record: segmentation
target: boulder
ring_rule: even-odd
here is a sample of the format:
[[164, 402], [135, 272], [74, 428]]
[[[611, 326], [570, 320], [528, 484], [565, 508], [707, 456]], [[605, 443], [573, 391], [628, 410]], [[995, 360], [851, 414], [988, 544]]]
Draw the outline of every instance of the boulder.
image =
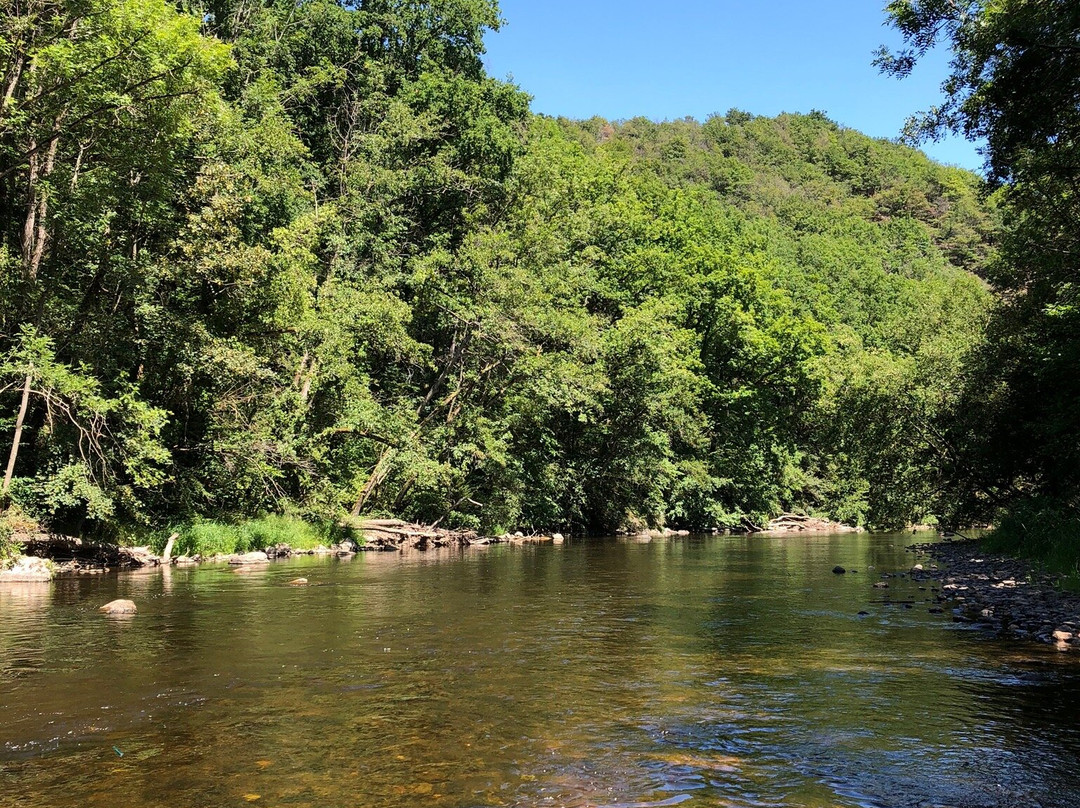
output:
[[55, 565], [47, 559], [29, 556], [19, 556], [10, 569], [0, 571], [0, 582], [6, 581], [15, 582], [47, 582], [52, 580], [55, 575]]
[[137, 607], [133, 601], [125, 599], [116, 599], [98, 608], [100, 612], [111, 615], [124, 615], [137, 613]]
[[134, 547], [121, 548], [119, 552], [121, 559], [121, 563], [126, 562], [133, 566], [159, 566], [161, 563], [161, 558], [153, 553], [148, 546], [132, 546]]
[[832, 572], [835, 574], [846, 574], [846, 569], [842, 566], [838, 565], [833, 567]]
[[228, 563], [233, 566], [262, 563], [268, 562], [268, 557], [266, 553], [261, 551], [253, 551], [247, 553], [234, 555], [229, 558]]

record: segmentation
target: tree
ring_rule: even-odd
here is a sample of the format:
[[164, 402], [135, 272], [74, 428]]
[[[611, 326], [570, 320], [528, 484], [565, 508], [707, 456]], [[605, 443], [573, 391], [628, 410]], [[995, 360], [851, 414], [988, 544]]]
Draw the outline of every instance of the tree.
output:
[[117, 515], [117, 504], [126, 518], [138, 517], [144, 493], [161, 485], [167, 479], [163, 469], [169, 455], [158, 439], [166, 414], [139, 401], [130, 388], [111, 398], [103, 395], [100, 384], [84, 368], [74, 369], [58, 361], [51, 341], [25, 326], [14, 349], [0, 363], [0, 393], [13, 387], [22, 391], [1, 495], [6, 500], [18, 459], [28, 410], [32, 406], [40, 411], [32, 443], [37, 476], [24, 493], [24, 501], [34, 501], [38, 511], [54, 514], [85, 513], [90, 519], [104, 520]]
[[[882, 52], [878, 61], [886, 71], [903, 77], [930, 48], [942, 43], [952, 49], [951, 72], [944, 84], [945, 103], [914, 119], [909, 131], [922, 137], [953, 131], [985, 140], [990, 184], [999, 188], [1004, 219], [998, 256], [988, 273], [1001, 301], [988, 327], [986, 344], [967, 363], [965, 388], [948, 428], [950, 472], [957, 515], [980, 518], [1051, 512], [1080, 524], [1080, 416], [1074, 404], [1080, 388], [1075, 369], [1080, 358], [1080, 307], [1076, 292], [1080, 283], [1080, 197], [1076, 192], [1080, 167], [1080, 7], [1066, 0], [1005, 0], [996, 3], [904, 0], [887, 6], [892, 23], [904, 35], [908, 47], [897, 53]], [[1013, 527], [1027, 521], [1025, 532], [1036, 532], [1038, 520], [1012, 519]]]

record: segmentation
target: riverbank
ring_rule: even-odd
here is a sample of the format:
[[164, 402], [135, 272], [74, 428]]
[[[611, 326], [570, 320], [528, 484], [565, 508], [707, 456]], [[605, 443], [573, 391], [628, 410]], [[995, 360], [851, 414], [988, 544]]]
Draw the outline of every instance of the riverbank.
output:
[[[954, 619], [1006, 637], [1052, 644], [1062, 651], [1080, 650], [1080, 594], [1062, 589], [1063, 575], [1044, 571], [1032, 562], [983, 551], [979, 540], [966, 540], [914, 544], [907, 549], [916, 554], [916, 563], [909, 573], [912, 581], [940, 582], [935, 599], [941, 606], [952, 609]], [[940, 566], [936, 568], [926, 563], [931, 560]]]
[[[0, 570], [0, 579], [20, 582], [49, 580], [56, 575], [98, 574], [115, 570], [168, 565], [186, 567], [205, 563], [243, 566], [302, 556], [350, 556], [363, 552], [405, 552], [457, 546], [482, 546], [505, 543], [564, 542], [562, 534], [526, 535], [520, 532], [498, 536], [482, 536], [473, 531], [463, 531], [410, 523], [394, 519], [354, 520], [338, 526], [333, 533], [316, 533], [314, 528], [308, 531], [287, 530], [253, 535], [239, 527], [210, 523], [199, 524], [186, 536], [176, 533], [158, 545], [124, 546], [63, 535], [42, 533], [15, 535], [20, 554], [10, 570]], [[280, 539], [301, 536], [301, 547]], [[338, 540], [325, 540], [330, 535], [336, 536]]]

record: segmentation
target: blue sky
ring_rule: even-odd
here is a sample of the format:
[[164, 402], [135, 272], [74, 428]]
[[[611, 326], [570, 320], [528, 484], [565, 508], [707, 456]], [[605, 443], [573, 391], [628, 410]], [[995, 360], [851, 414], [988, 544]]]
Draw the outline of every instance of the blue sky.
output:
[[[940, 100], [940, 85], [947, 71], [947, 53], [933, 54], [904, 81], [881, 75], [871, 63], [878, 45], [899, 45], [899, 37], [884, 25], [883, 0], [827, 0], [823, 2], [784, 0], [678, 0], [672, 3], [637, 0], [499, 0], [506, 24], [500, 32], [488, 34], [486, 64], [491, 76], [512, 79], [534, 97], [533, 111], [576, 118], [598, 115], [615, 120], [641, 115], [661, 121], [691, 116], [698, 119], [736, 107], [760, 115], [821, 110], [832, 119], [876, 137], [896, 138], [908, 116]], [[973, 144], [953, 138], [922, 147], [935, 159], [975, 170], [983, 163]]]

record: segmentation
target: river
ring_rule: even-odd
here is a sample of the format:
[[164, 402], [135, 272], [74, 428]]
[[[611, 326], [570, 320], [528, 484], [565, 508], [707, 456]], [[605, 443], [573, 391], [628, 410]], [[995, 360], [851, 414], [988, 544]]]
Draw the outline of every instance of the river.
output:
[[[477, 806], [1080, 806], [1080, 668], [1069, 653], [999, 642], [928, 610], [929, 586], [894, 577], [888, 590], [870, 588], [881, 573], [910, 567], [909, 535], [677, 538], [642, 543], [612, 539], [411, 553], [369, 553], [347, 560], [303, 558], [240, 572], [210, 566], [63, 579], [51, 584], [0, 585], [0, 807], [99, 806], [191, 808], [229, 806]], [[124, 618], [103, 616], [96, 608], [117, 596], [135, 600], [140, 613]], [[298, 575], [310, 579], [306, 588], [287, 585]], [[836, 563], [859, 571], [833, 575]]]

